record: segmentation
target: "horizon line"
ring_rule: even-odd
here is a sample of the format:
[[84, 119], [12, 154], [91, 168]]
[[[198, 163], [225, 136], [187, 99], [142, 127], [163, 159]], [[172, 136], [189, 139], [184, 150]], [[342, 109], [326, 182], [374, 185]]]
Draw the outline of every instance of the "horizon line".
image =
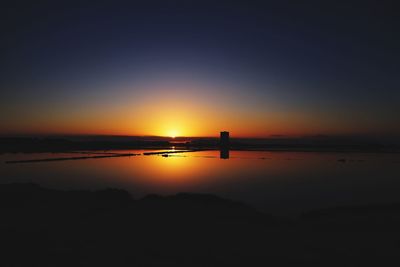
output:
[[[84, 133], [70, 134], [72, 133], [14, 133], [10, 134], [0, 133], [0, 138], [25, 137], [112, 137], [119, 138], [117, 137], [126, 138], [133, 137], [142, 138], [160, 138], [171, 139], [198, 138], [219, 138], [219, 135], [201, 136], [179, 136], [171, 137], [173, 136], [153, 135], [137, 135], [115, 134], [106, 134]], [[230, 138], [237, 139], [255, 139], [278, 138], [337, 138], [342, 137], [340, 138], [348, 137], [346, 138], [354, 137], [377, 138], [389, 137], [400, 138], [400, 135], [396, 134], [384, 134], [380, 135], [368, 134], [301, 134], [296, 135], [282, 134], [270, 134], [272, 135], [256, 136], [239, 136], [231, 135]]]

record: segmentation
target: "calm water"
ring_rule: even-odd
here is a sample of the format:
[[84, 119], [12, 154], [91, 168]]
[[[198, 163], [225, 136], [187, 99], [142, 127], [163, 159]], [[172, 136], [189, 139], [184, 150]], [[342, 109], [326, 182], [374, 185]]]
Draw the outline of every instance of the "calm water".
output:
[[[3, 161], [12, 160], [81, 156], [85, 154], [6, 154], [0, 155], [0, 183], [19, 182], [34, 182], [50, 188], [73, 189], [96, 189], [108, 187], [122, 188], [131, 192], [134, 197], [141, 197], [149, 193], [172, 194], [179, 192], [193, 192], [210, 193], [251, 204], [262, 210], [275, 214], [292, 214], [316, 208], [353, 204], [363, 204], [375, 202], [400, 201], [400, 156], [396, 154], [363, 154], [276, 152], [230, 151], [230, 159], [220, 159], [220, 151], [203, 151], [177, 154], [166, 157], [158, 155], [64, 161], [15, 164], [7, 164]], [[122, 153], [143, 153], [142, 149], [129, 151], [116, 151]], [[346, 163], [337, 161], [344, 158]]]

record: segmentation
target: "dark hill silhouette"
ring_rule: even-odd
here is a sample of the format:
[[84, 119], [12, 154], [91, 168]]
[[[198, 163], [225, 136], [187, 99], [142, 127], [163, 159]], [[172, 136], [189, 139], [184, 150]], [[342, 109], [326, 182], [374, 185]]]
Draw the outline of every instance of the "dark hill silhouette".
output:
[[43, 188], [34, 184], [0, 184], [0, 222], [1, 266], [271, 266], [396, 266], [399, 262], [398, 258], [400, 234], [398, 228], [400, 224], [400, 204], [377, 205], [357, 207], [342, 207], [308, 212], [297, 218], [276, 218], [259, 212], [247, 205], [210, 195], [183, 193], [172, 196], [151, 195], [137, 200], [124, 190], [110, 189], [98, 191], [62, 191]]

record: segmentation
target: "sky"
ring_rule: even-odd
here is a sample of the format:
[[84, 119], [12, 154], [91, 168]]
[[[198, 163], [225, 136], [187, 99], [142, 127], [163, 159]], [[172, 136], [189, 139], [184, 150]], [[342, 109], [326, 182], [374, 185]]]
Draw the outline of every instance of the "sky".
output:
[[3, 6], [1, 11], [0, 114], [0, 134], [96, 134], [119, 135], [200, 136], [217, 136], [220, 130], [229, 130], [234, 137], [267, 137], [273, 135], [349, 135], [400, 136], [400, 78], [399, 74], [400, 44], [398, 9], [394, 1], [156, 1], [150, 0], [139, 4], [131, 1], [14, 1]]

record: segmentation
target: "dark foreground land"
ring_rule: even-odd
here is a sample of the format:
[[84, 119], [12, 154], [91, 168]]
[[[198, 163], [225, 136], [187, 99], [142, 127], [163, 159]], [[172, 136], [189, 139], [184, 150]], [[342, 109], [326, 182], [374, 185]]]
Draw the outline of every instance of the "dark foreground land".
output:
[[152, 195], [141, 199], [135, 199], [125, 191], [114, 189], [99, 191], [61, 191], [46, 189], [34, 184], [0, 184], [0, 239], [1, 249], [0, 266], [203, 266], [400, 266], [400, 204], [336, 208], [308, 212], [296, 218], [277, 218], [258, 212], [249, 206], [209, 195], [181, 194], [165, 197]]

